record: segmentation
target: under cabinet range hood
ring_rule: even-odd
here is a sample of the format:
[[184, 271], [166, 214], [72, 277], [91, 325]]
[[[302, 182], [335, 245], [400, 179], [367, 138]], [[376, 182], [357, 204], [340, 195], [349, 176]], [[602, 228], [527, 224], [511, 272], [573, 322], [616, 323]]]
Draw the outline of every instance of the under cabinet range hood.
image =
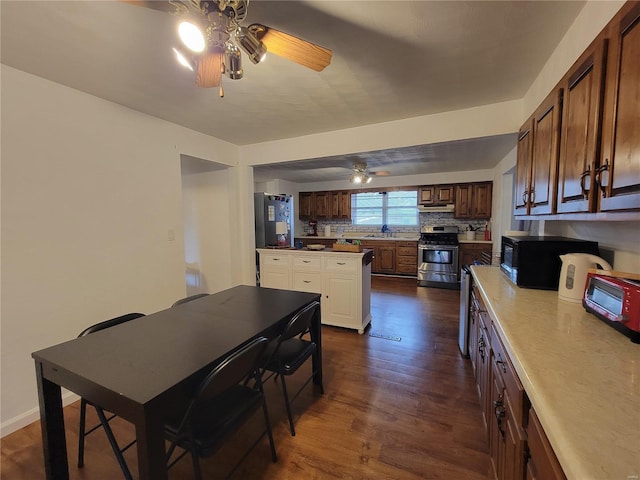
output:
[[448, 205], [432, 206], [426, 206], [420, 205], [419, 204], [418, 209], [420, 213], [431, 212], [454, 212], [455, 208], [455, 204], [446, 204]]

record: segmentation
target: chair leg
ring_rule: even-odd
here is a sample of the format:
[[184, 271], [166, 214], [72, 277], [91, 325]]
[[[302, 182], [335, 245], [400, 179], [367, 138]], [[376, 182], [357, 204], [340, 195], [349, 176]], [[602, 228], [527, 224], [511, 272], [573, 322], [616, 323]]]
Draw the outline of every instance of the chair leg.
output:
[[296, 435], [293, 420], [290, 403], [287, 391], [285, 379], [285, 375], [281, 375], [281, 381], [285, 403], [286, 408], [288, 416], [290, 427], [291, 435], [294, 436]]
[[110, 444], [123, 473], [126, 480], [134, 480], [130, 472], [123, 456], [111, 429], [103, 409], [96, 406], [95, 408], [101, 423], [104, 429]]
[[202, 480], [202, 476], [200, 467], [199, 460], [197, 453], [193, 450], [191, 452], [194, 474], [195, 480]]
[[84, 443], [85, 439], [86, 419], [86, 409], [87, 403], [85, 399], [81, 397], [80, 414], [80, 420], [78, 436], [78, 468], [82, 468], [84, 465]]
[[276, 452], [275, 445], [272, 433], [272, 427], [271, 429], [270, 419], [266, 402], [266, 397], [265, 399], [264, 394], [262, 400], [263, 411], [268, 438], [269, 440], [272, 457], [272, 460], [275, 464], [278, 460], [277, 454]]

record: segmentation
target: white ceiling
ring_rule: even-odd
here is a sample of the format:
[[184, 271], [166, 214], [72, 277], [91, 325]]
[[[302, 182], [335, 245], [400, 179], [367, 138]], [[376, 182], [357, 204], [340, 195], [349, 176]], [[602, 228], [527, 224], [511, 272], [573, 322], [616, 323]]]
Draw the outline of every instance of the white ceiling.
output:
[[[251, 1], [246, 23], [262, 23], [332, 49], [332, 63], [320, 74], [274, 55], [256, 66], [244, 58], [245, 77], [237, 82], [224, 78], [225, 98], [218, 98], [217, 89], [196, 88], [193, 74], [177, 65], [170, 50], [177, 42], [173, 15], [116, 1], [1, 1], [1, 63], [239, 145], [257, 143], [477, 106], [521, 98], [585, 3], [581, 1], [469, 1]], [[502, 136], [486, 139], [362, 154], [372, 170], [388, 170], [394, 175], [463, 169], [491, 168], [515, 145], [514, 137]], [[311, 165], [349, 169], [355, 156], [345, 156], [304, 164], [256, 168], [256, 180], [277, 174], [292, 181], [319, 181], [344, 177], [330, 170], [310, 172]], [[425, 152], [435, 158], [428, 172]]]

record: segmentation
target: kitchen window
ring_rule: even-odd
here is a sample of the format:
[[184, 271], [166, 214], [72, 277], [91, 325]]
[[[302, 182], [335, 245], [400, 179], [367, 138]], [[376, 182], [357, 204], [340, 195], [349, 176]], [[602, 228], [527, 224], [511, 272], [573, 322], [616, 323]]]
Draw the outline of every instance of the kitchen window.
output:
[[352, 223], [355, 225], [375, 225], [404, 226], [415, 226], [419, 225], [419, 212], [417, 206], [417, 190], [400, 190], [402, 191], [382, 192], [368, 192], [352, 194], [351, 199], [352, 204], [351, 207]]

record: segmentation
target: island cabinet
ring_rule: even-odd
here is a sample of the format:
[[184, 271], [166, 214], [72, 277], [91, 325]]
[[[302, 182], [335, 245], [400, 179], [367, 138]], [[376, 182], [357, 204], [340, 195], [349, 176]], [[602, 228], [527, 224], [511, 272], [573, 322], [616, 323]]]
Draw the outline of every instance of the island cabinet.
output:
[[262, 287], [301, 291], [321, 294], [321, 322], [325, 324], [354, 329], [363, 334], [364, 330], [371, 320], [370, 300], [371, 280], [371, 262], [372, 252], [368, 250], [360, 253], [335, 252], [328, 250], [319, 251], [299, 250], [288, 250], [276, 251], [268, 249], [258, 249], [260, 259], [261, 283]]
[[455, 206], [454, 217], [462, 219], [487, 219], [491, 217], [492, 191], [492, 182], [481, 182], [456, 185], [455, 190]]

